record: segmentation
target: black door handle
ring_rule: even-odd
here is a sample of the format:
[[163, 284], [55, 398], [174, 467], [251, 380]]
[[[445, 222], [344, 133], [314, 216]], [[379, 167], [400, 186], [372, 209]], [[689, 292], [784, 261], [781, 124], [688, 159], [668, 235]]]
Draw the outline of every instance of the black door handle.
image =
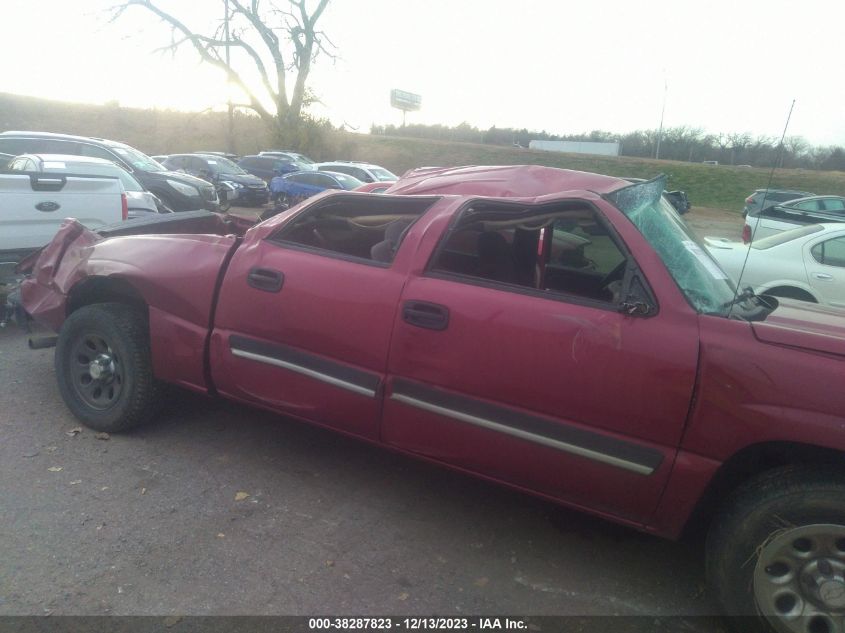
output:
[[248, 285], [259, 290], [270, 292], [278, 292], [282, 288], [284, 281], [284, 273], [272, 269], [262, 268], [252, 268], [249, 272], [247, 278]]
[[439, 331], [444, 330], [448, 327], [449, 319], [449, 309], [443, 305], [420, 301], [408, 301], [403, 304], [402, 314], [405, 321], [415, 326]]

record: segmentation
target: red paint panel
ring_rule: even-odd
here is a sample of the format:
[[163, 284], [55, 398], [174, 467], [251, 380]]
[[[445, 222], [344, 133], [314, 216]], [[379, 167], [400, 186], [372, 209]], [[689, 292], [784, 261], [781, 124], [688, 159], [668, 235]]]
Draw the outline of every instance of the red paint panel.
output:
[[677, 455], [668, 483], [654, 516], [646, 529], [663, 537], [675, 539], [680, 537], [694, 508], [721, 464], [720, 462], [680, 450]]
[[[278, 410], [331, 424], [373, 438], [378, 437], [379, 399], [345, 391], [341, 388], [285, 369], [271, 367], [252, 360], [237, 359], [226, 353], [221, 338], [230, 333], [292, 348], [341, 365], [383, 377], [397, 303], [405, 277], [396, 263], [389, 268], [332, 257], [322, 253], [291, 248], [261, 239], [257, 233], [249, 235], [232, 260], [222, 286], [215, 324], [215, 357], [221, 364], [213, 366], [215, 379], [221, 391], [236, 397], [261, 402]], [[261, 291], [247, 284], [247, 277], [253, 268], [273, 270], [284, 274], [284, 284], [278, 292]]]
[[618, 312], [439, 279], [414, 278], [407, 286], [402, 299], [444, 304], [450, 311], [449, 329], [437, 333], [397, 321], [391, 355], [390, 374], [527, 409], [668, 446], [678, 445], [687, 414], [695, 375], [697, 349], [695, 319], [681, 323], [659, 317], [643, 319], [624, 316]]
[[779, 306], [765, 321], [753, 324], [753, 330], [758, 339], [765, 342], [829, 353], [845, 356], [845, 338], [843, 334], [845, 313], [842, 309], [786, 299], [778, 299]]
[[[229, 337], [233, 331], [216, 328], [211, 340], [212, 378], [217, 390], [221, 395], [293, 415], [303, 419], [337, 428], [345, 432], [373, 439], [378, 437], [376, 422], [381, 403], [380, 399], [351, 392], [290, 370], [253, 360], [234, 356], [230, 350]], [[268, 343], [275, 342], [264, 339]]]
[[208, 330], [205, 325], [197, 325], [154, 307], [149, 308], [149, 320], [151, 336], [150, 342], [153, 361], [154, 374], [157, 379], [173, 383], [193, 390], [207, 392], [207, 387], [204, 372], [204, 348]]
[[[476, 472], [505, 483], [515, 484], [568, 503], [590, 507], [596, 511], [615, 515], [630, 521], [643, 521], [645, 512], [651, 511], [669, 473], [674, 450], [648, 445], [664, 452], [664, 461], [652, 475], [637, 474], [581, 457], [570, 455], [559, 450], [448, 418], [437, 416], [388, 398], [384, 405], [384, 419], [389, 422], [383, 428], [382, 440], [388, 444], [440, 461], [457, 465], [466, 470]], [[614, 475], [607, 475], [610, 468]]]
[[795, 442], [845, 450], [845, 391], [841, 387], [844, 376], [842, 359], [834, 355], [762, 342], [754, 336], [755, 324], [713, 317], [701, 316], [701, 363], [698, 396], [689, 429], [683, 440], [684, 449], [721, 461], [747, 446], [767, 442]]
[[211, 304], [220, 269], [226, 256], [236, 243], [234, 236], [200, 235], [140, 235], [105, 239], [93, 247], [85, 265], [86, 276], [115, 276], [126, 280], [139, 291], [149, 305], [199, 326], [208, 326], [211, 315]]

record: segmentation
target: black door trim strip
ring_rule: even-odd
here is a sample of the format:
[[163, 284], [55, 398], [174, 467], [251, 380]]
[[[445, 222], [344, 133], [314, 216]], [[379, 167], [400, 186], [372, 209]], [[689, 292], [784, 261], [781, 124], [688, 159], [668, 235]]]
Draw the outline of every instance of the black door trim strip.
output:
[[651, 475], [663, 462], [663, 455], [659, 450], [582, 429], [463, 396], [453, 394], [404, 379], [395, 379], [390, 399], [477, 426], [517, 437], [589, 459], [601, 462], [643, 475]]
[[376, 397], [381, 381], [378, 375], [334, 362], [281, 344], [267, 343], [238, 335], [229, 335], [229, 345], [232, 355], [284, 368], [341, 388], [370, 397]]

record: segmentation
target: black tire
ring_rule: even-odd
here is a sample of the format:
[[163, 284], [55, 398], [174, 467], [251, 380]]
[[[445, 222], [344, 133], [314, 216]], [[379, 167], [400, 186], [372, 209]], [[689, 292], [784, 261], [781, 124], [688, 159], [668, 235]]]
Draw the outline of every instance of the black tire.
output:
[[147, 317], [144, 310], [120, 303], [101, 303], [83, 307], [72, 313], [64, 323], [58, 337], [55, 354], [55, 368], [60, 393], [71, 412], [85, 425], [95, 430], [115, 433], [128, 430], [144, 422], [152, 416], [158, 403], [159, 385], [153, 376], [149, 342]]
[[[761, 556], [765, 556], [781, 541], [788, 541], [797, 528], [816, 525], [821, 530], [845, 529], [845, 468], [795, 465], [771, 470], [741, 486], [726, 500], [710, 526], [706, 547], [706, 570], [708, 587], [726, 615], [733, 617], [734, 628], [739, 631], [789, 631], [789, 620], [778, 616], [771, 606], [759, 605], [755, 595], [755, 570]], [[799, 582], [803, 573], [800, 560], [786, 559], [795, 569], [787, 572]], [[760, 572], [776, 577], [783, 572], [762, 562]], [[836, 561], [845, 560], [845, 552], [840, 549], [834, 556]], [[837, 547], [845, 547], [844, 539], [836, 531]], [[770, 614], [767, 618], [742, 616], [759, 616], [763, 612]], [[808, 606], [813, 599], [802, 596]], [[802, 626], [811, 624], [805, 616]], [[829, 630], [821, 626], [810, 630]]]

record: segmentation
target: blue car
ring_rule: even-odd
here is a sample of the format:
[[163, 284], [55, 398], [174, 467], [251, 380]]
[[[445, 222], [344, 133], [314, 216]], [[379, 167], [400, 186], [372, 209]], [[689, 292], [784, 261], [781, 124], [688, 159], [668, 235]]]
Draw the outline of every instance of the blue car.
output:
[[352, 190], [362, 185], [362, 181], [354, 177], [344, 174], [331, 172], [309, 171], [300, 171], [271, 179], [270, 187], [271, 196], [277, 203], [292, 206], [316, 194], [328, 189], [347, 190]]

